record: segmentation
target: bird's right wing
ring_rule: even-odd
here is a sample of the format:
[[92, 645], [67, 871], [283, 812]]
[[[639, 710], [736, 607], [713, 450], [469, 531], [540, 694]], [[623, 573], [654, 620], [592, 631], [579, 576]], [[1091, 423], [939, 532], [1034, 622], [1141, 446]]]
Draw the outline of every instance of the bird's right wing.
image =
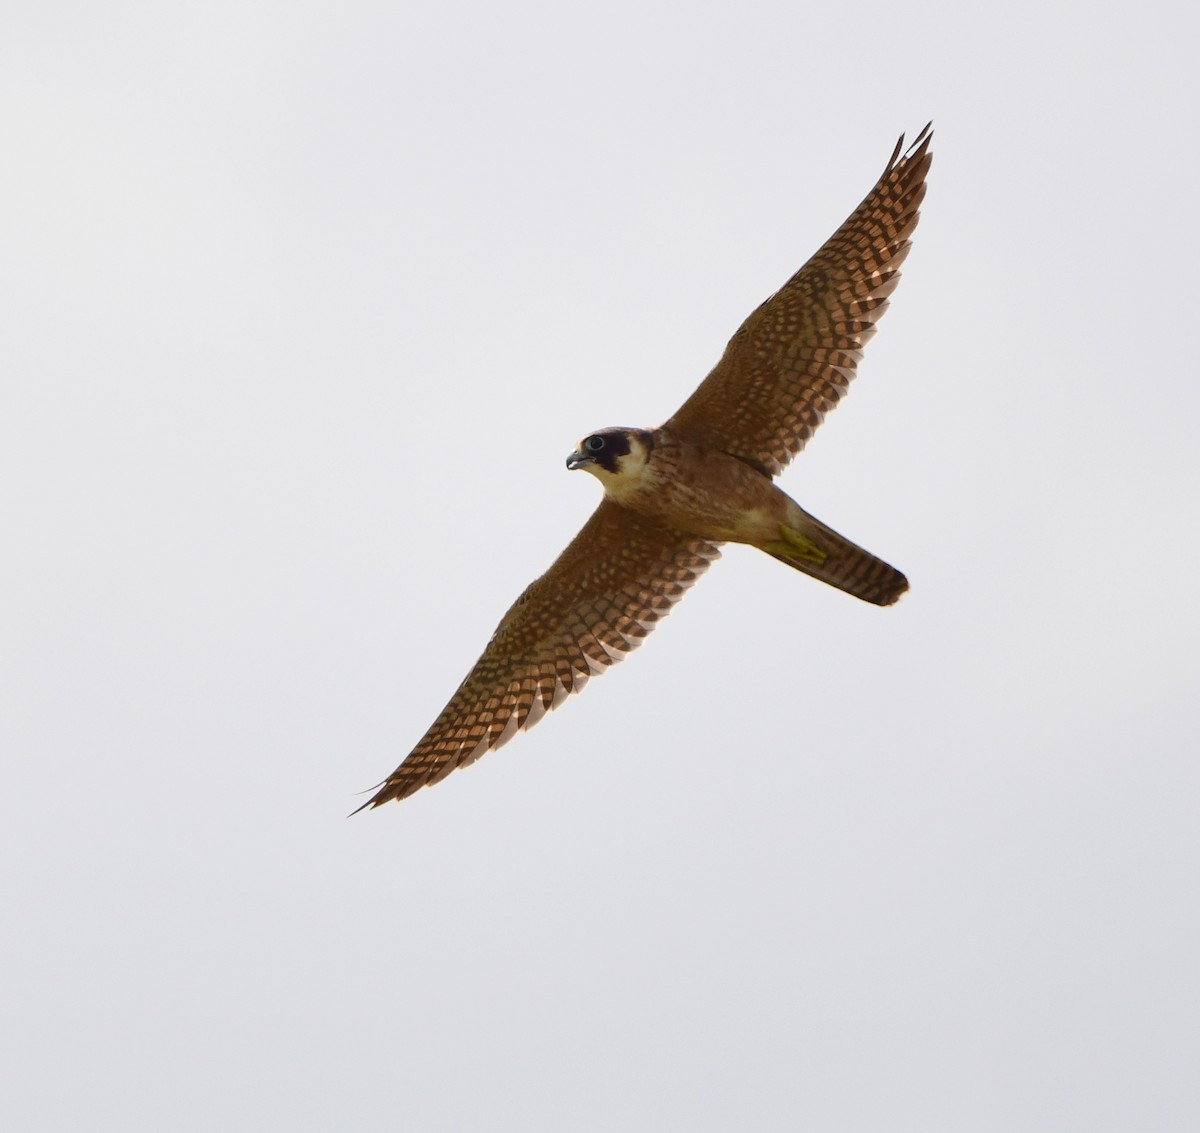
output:
[[503, 618], [478, 661], [421, 741], [364, 807], [402, 798], [467, 764], [531, 726], [569, 694], [580, 690], [590, 675], [603, 670], [637, 645], [720, 553], [720, 545], [660, 526], [606, 499], [546, 573], [528, 587]]
[[902, 136], [878, 182], [857, 209], [793, 277], [745, 319], [714, 369], [666, 425], [677, 436], [738, 456], [774, 477], [801, 449], [824, 417], [845, 394], [863, 350], [899, 279], [899, 268], [908, 254], [931, 161], [928, 150], [932, 132], [928, 125], [906, 151]]

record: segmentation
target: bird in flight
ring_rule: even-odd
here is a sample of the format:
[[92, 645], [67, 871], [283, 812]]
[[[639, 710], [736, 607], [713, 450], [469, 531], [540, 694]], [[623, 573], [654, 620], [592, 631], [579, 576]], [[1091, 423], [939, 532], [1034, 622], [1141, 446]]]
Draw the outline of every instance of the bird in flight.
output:
[[658, 428], [604, 428], [585, 437], [567, 459], [566, 468], [587, 470], [602, 483], [605, 496], [592, 516], [547, 572], [531, 584], [506, 613], [477, 662], [417, 746], [360, 810], [406, 797], [503, 744], [636, 646], [718, 556], [725, 541], [749, 544], [804, 573], [876, 605], [892, 605], [908, 587], [904, 575], [807, 513], [772, 482], [844, 395], [909, 252], [930, 165], [931, 124], [905, 149], [902, 135], [879, 180], [861, 204], [808, 262], [744, 321], [709, 375], [671, 418]]

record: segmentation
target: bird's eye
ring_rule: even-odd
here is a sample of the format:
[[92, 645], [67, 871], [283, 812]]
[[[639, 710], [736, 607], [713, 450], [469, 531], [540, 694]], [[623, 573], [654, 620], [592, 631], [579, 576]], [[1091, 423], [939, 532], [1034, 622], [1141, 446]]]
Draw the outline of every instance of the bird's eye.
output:
[[584, 442], [584, 447], [588, 452], [595, 453], [601, 451], [605, 446], [605, 439], [599, 435], [594, 435], [587, 438]]

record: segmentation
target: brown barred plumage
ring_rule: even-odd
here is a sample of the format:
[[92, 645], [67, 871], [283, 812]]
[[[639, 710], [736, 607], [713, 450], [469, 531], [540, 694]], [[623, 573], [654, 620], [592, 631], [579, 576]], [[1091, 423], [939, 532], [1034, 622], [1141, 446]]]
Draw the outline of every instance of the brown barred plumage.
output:
[[605, 500], [550, 569], [523, 592], [503, 618], [480, 658], [422, 740], [366, 806], [405, 797], [424, 785], [437, 781], [534, 724], [572, 692], [579, 692], [593, 673], [599, 672], [639, 645], [654, 625], [721, 553], [715, 544], [664, 528]]
[[903, 135], [875, 187], [828, 241], [787, 283], [751, 313], [732, 338], [716, 367], [666, 424], [676, 434], [703, 445], [723, 450], [760, 465], [769, 475], [776, 476], [799, 451], [846, 392], [862, 352], [899, 281], [899, 269], [908, 254], [926, 189], [925, 180], [931, 161], [931, 122], [902, 156]]

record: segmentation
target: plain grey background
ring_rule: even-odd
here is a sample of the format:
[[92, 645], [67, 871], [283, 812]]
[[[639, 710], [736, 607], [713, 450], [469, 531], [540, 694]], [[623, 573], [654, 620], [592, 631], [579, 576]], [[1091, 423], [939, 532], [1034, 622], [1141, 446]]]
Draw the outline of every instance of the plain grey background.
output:
[[[0, 967], [0, 1125], [11, 1130], [1193, 1130], [1200, 1121], [1200, 911], [1197, 893], [1197, 370], [1190, 330], [1198, 308], [1196, 16], [1181, 5], [964, 4], [289, 4], [9, 4], [0, 37], [0, 410], [3, 963]], [[734, 546], [639, 652], [511, 746], [400, 805], [345, 819], [427, 728], [516, 594], [546, 567], [598, 502], [599, 486], [562, 468], [578, 437], [603, 424], [656, 424], [698, 384], [742, 318], [810, 255], [870, 189], [900, 132], [936, 124], [929, 194], [904, 279], [847, 399], [781, 481], [813, 513], [907, 571], [913, 590], [890, 611], [864, 605]]]

